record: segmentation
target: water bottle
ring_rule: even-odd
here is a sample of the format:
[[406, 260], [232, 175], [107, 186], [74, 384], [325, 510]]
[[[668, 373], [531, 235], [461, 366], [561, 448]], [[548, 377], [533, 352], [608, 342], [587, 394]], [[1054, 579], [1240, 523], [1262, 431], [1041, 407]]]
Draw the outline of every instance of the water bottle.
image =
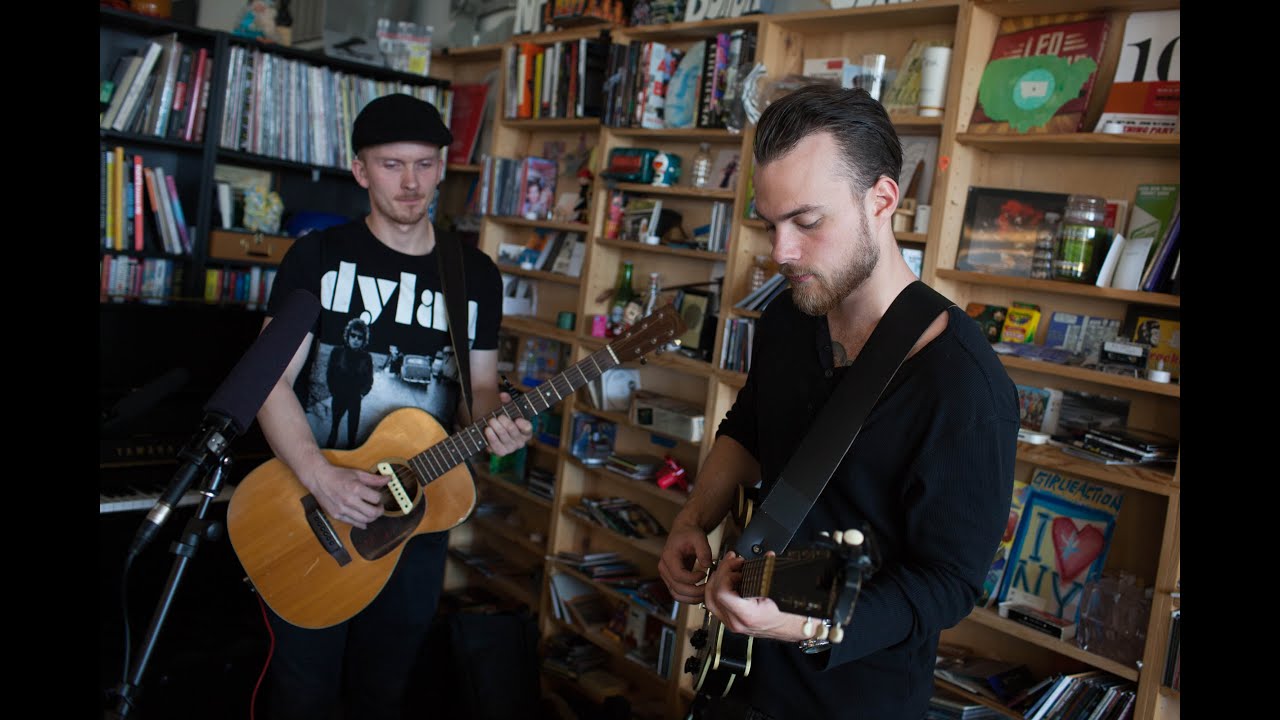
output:
[[710, 184], [710, 180], [712, 161], [709, 143], [704, 142], [699, 145], [699, 150], [695, 155], [692, 162], [692, 183], [694, 187], [701, 188], [705, 188]]

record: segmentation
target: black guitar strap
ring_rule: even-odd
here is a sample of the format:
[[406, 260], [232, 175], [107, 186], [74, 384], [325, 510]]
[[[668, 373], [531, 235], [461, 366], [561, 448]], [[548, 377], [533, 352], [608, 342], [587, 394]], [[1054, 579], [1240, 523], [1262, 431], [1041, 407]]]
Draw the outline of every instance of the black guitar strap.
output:
[[852, 444], [865, 420], [915, 343], [938, 315], [954, 303], [921, 281], [915, 281], [904, 289], [889, 307], [806, 435], [763, 502], [753, 515], [737, 541], [734, 552], [746, 558], [761, 556], [771, 550], [781, 555]]
[[448, 317], [448, 325], [456, 362], [458, 366], [460, 387], [468, 413], [467, 423], [474, 422], [470, 379], [469, 356], [470, 347], [467, 338], [467, 297], [465, 283], [465, 273], [459, 236], [441, 232], [437, 230], [435, 234], [439, 273]]

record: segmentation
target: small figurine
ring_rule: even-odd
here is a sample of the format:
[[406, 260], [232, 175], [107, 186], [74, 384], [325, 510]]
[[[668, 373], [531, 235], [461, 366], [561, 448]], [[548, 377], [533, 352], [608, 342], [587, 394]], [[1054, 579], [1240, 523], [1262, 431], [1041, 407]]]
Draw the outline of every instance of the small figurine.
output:
[[664, 152], [660, 152], [654, 156], [651, 165], [655, 173], [651, 183], [653, 186], [666, 187], [674, 185], [680, 176], [680, 158], [676, 155]]

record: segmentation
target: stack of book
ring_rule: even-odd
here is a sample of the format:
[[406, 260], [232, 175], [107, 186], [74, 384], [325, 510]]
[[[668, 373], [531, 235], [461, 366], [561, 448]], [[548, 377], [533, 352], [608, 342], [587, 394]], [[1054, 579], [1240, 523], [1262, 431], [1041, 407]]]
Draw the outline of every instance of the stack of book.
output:
[[577, 679], [592, 669], [602, 667], [608, 660], [608, 653], [579, 635], [563, 631], [547, 640], [543, 662], [543, 668], [553, 674], [570, 679]]
[[548, 500], [552, 500], [554, 496], [554, 486], [555, 478], [553, 473], [531, 465], [527, 470], [526, 485], [526, 489], [531, 493]]
[[605, 465], [607, 469], [633, 479], [642, 480], [652, 480], [664, 463], [664, 459], [650, 454], [634, 453], [615, 453], [608, 455]]
[[577, 553], [566, 551], [560, 551], [555, 559], [594, 579], [604, 580], [609, 579], [634, 578], [637, 571], [633, 564], [623, 559], [615, 552]]
[[787, 278], [778, 272], [767, 279], [756, 289], [752, 291], [736, 304], [734, 308], [752, 311], [762, 311], [778, 295], [788, 287]]
[[1071, 454], [1082, 456], [1109, 464], [1169, 463], [1176, 461], [1178, 446], [1177, 440], [1159, 433], [1143, 429], [1123, 427], [1091, 428], [1072, 441], [1071, 447], [1063, 449], [1072, 450]]
[[1035, 681], [1028, 666], [1020, 663], [975, 655], [963, 655], [952, 657], [939, 657], [936, 663], [934, 673], [936, 677], [971, 692], [1001, 703], [1007, 702], [1019, 693], [1033, 685]]
[[578, 505], [569, 509], [571, 513], [594, 524], [610, 529], [627, 537], [642, 539], [666, 534], [666, 530], [647, 509], [623, 497], [596, 498], [584, 495]]

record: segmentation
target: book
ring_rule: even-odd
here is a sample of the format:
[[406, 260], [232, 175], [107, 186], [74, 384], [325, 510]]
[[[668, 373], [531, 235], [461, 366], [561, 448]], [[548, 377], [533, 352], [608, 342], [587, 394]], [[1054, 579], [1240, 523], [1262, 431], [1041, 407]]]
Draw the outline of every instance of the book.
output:
[[996, 343], [1000, 341], [1000, 332], [1003, 326], [1008, 308], [1004, 306], [984, 303], [971, 302], [966, 305], [966, 313], [978, 323], [989, 342]]
[[1076, 623], [1084, 584], [1100, 578], [1124, 495], [1123, 490], [1089, 480], [1063, 475], [1053, 470], [1034, 468], [1021, 518], [1010, 549], [1010, 564], [1002, 579], [998, 601], [1030, 606], [1072, 623]]
[[1008, 567], [1009, 553], [1013, 539], [1020, 522], [1023, 509], [1030, 485], [1028, 481], [1015, 479], [1014, 483], [1006, 527], [996, 551], [993, 561], [984, 580], [983, 587], [976, 605], [980, 607], [989, 607], [994, 604], [1003, 577]]
[[1027, 307], [1020, 307], [1016, 304], [1009, 308], [1000, 332], [1000, 341], [1008, 343], [1034, 343], [1040, 318], [1040, 311], [1036, 309]]
[[974, 655], [962, 655], [941, 658], [935, 663], [934, 675], [1002, 703], [1035, 683], [1029, 666], [1021, 663]]
[[134, 77], [143, 60], [142, 55], [131, 51], [119, 58], [110, 81], [111, 91], [110, 100], [100, 120], [100, 128], [107, 129], [112, 127]]
[[1178, 132], [1180, 119], [1180, 9], [1131, 12], [1126, 19], [1118, 62], [1102, 111], [1093, 132], [1117, 134], [1168, 134]]
[[519, 215], [527, 219], [536, 220], [545, 219], [553, 203], [558, 167], [554, 160], [537, 157], [527, 157], [520, 163], [519, 198]]
[[[148, 79], [153, 77], [153, 71], [160, 57], [163, 46], [160, 37], [148, 42], [136, 72], [131, 80], [118, 112], [109, 128], [118, 131], [125, 131], [132, 121], [143, 98]], [[176, 37], [176, 33], [172, 33], [172, 37]]]
[[1034, 431], [1053, 435], [1058, 433], [1058, 418], [1060, 413], [1063, 393], [1060, 389], [1018, 384], [1015, 386], [1018, 396], [1021, 427]]
[[1091, 126], [1099, 101], [1092, 93], [1109, 34], [1110, 22], [1107, 16], [1082, 13], [1005, 18], [1001, 21], [987, 64], [979, 81], [978, 96], [968, 129], [969, 133], [1073, 133]]
[[1027, 604], [1006, 601], [999, 604], [999, 615], [1052, 636], [1061, 640], [1068, 640], [1074, 638], [1077, 627], [1077, 622], [1066, 620]]
[[1180, 376], [1180, 320], [1146, 315], [1139, 315], [1136, 320], [1132, 340], [1149, 346], [1146, 369], [1151, 370], [1164, 370], [1169, 372], [1172, 380], [1178, 380]]
[[477, 142], [488, 101], [489, 83], [461, 83], [451, 85], [453, 100], [450, 110], [449, 127], [454, 139], [448, 149], [448, 158], [451, 163], [467, 164], [473, 162], [478, 146]]
[[1054, 231], [1047, 216], [1054, 214], [1061, 218], [1065, 213], [1068, 194], [972, 186], [968, 190], [955, 267], [960, 270], [1018, 277], [1030, 277], [1033, 255], [1037, 239], [1041, 234]]
[[1140, 256], [1141, 264], [1139, 273], [1145, 270], [1150, 253], [1157, 249], [1156, 244], [1164, 235], [1173, 218], [1178, 203], [1179, 185], [1175, 183], [1142, 183], [1137, 186], [1133, 205], [1126, 234], [1126, 245], [1134, 248], [1132, 253], [1127, 247], [1118, 267], [1113, 287], [1134, 290], [1139, 289], [1136, 281], [1129, 287], [1129, 279], [1140, 280], [1141, 276], [1131, 278], [1132, 270], [1125, 267], [1126, 262], [1136, 262], [1139, 258], [1130, 261], [1127, 257], [1143, 249], [1147, 253]]

